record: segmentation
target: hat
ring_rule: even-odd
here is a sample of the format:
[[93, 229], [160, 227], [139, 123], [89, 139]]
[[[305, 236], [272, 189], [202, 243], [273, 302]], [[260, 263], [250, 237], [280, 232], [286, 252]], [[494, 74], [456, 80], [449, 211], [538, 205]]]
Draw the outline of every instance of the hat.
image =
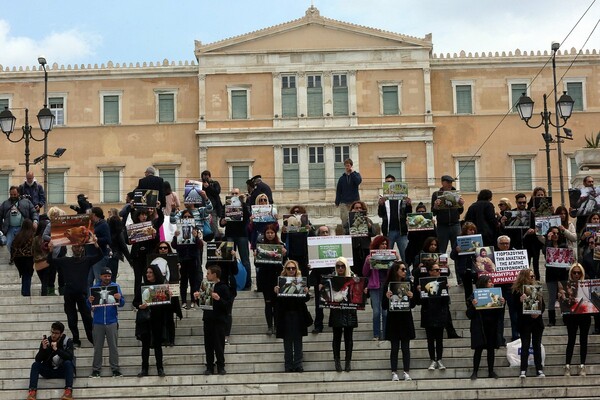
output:
[[84, 194], [78, 194], [77, 198], [80, 199], [85, 199], [88, 197]]
[[441, 177], [441, 181], [454, 182], [455, 180], [455, 179], [448, 175], [444, 175]]
[[100, 275], [112, 275], [112, 273], [111, 269], [107, 268], [103, 268]]

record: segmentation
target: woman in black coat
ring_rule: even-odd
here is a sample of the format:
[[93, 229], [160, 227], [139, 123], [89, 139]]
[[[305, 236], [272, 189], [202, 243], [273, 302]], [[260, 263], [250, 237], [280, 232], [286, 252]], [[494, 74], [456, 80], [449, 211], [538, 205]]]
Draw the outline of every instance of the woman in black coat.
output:
[[[170, 304], [148, 306], [145, 302], [134, 300], [133, 304], [139, 314], [136, 317], [136, 336], [142, 343], [142, 368], [137, 377], [148, 376], [150, 347], [154, 348], [157, 370], [159, 376], [164, 377], [162, 344], [163, 340], [163, 331], [165, 316], [170, 313]], [[164, 283], [164, 278], [157, 265], [151, 265], [146, 268], [146, 272], [144, 276], [144, 285], [160, 285]], [[141, 318], [141, 314], [149, 312], [150, 316], [149, 320]], [[141, 292], [139, 297], [142, 298]]]
[[[333, 330], [333, 337], [332, 344], [336, 371], [341, 373], [342, 369], [340, 356], [341, 350], [341, 341], [343, 332], [345, 348], [345, 372], [351, 372], [351, 362], [353, 347], [353, 329], [358, 326], [357, 312], [353, 309], [331, 309], [328, 324]], [[348, 260], [344, 257], [340, 257], [336, 260], [334, 276], [341, 276], [350, 277], [354, 276], [348, 265]], [[321, 290], [323, 285], [319, 285]]]
[[[308, 334], [307, 326], [313, 322], [306, 317], [310, 315], [307, 308], [306, 303], [309, 300], [308, 287], [304, 285], [304, 296], [300, 297], [279, 296], [276, 305], [276, 337], [283, 339], [284, 349], [285, 372], [303, 372], [303, 353], [302, 338]], [[302, 275], [299, 265], [295, 260], [288, 260], [285, 264], [280, 277], [291, 277], [301, 279]], [[279, 286], [274, 286], [274, 292], [279, 295]]]
[[467, 221], [473, 222], [477, 227], [479, 232], [482, 236], [484, 246], [495, 246], [498, 233], [498, 225], [492, 200], [492, 192], [487, 189], [483, 189], [478, 194], [476, 202], [471, 205], [468, 209], [464, 219]]
[[[472, 380], [477, 379], [477, 374], [479, 367], [483, 350], [487, 350], [488, 377], [497, 379], [498, 375], [494, 372], [495, 350], [499, 348], [498, 337], [498, 321], [504, 317], [504, 309], [500, 308], [479, 310], [476, 309], [477, 301], [472, 294], [467, 301], [467, 316], [470, 320], [471, 343], [471, 347], [474, 351], [473, 362], [473, 371], [471, 377]], [[476, 284], [476, 288], [491, 288], [494, 286], [489, 276], [481, 275]], [[500, 297], [500, 302], [504, 304], [505, 299]]]
[[[407, 267], [405, 263], [401, 261], [395, 261], [389, 271], [385, 291], [386, 295], [383, 299], [383, 309], [388, 309], [385, 336], [391, 343], [390, 360], [392, 375], [392, 381], [398, 381], [399, 377], [397, 373], [398, 358], [398, 354], [400, 347], [402, 351], [403, 371], [403, 380], [408, 381], [412, 380], [409, 374], [410, 368], [410, 341], [416, 338], [414, 323], [411, 310], [416, 305], [413, 286], [407, 278]], [[390, 300], [394, 295], [398, 296], [398, 293], [393, 293], [389, 285], [393, 282], [405, 282], [409, 284], [410, 288], [406, 293], [402, 293], [409, 301], [409, 309], [400, 311], [394, 310], [390, 310]]]

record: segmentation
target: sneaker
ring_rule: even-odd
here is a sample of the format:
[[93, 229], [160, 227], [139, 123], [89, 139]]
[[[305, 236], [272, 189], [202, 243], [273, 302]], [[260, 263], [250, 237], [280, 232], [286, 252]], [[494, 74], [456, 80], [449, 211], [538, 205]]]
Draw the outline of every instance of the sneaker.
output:
[[542, 370], [538, 370], [537, 373], [537, 377], [540, 378], [544, 378], [545, 376], [544, 372]]
[[399, 381], [399, 377], [397, 373], [396, 372], [392, 372], [392, 381]]
[[112, 376], [113, 378], [118, 377], [122, 377], [123, 375], [119, 370], [115, 370], [112, 372]]
[[403, 372], [403, 380], [406, 381], [411, 381], [412, 379], [408, 373], [407, 372]]
[[446, 368], [444, 364], [443, 364], [441, 360], [438, 360], [437, 363], [438, 369], [441, 370], [446, 370]]
[[227, 373], [225, 369], [222, 369], [218, 371], [218, 374], [221, 375], [226, 375], [226, 373]]
[[27, 400], [35, 400], [37, 399], [36, 394], [37, 396], [37, 390], [35, 389], [29, 389]]
[[526, 378], [526, 371], [520, 371], [520, 373], [519, 378], [524, 379]]
[[569, 363], [568, 365], [567, 363], [564, 368], [564, 376], [569, 377], [571, 376], [570, 367]]
[[585, 377], [587, 375], [586, 372], [586, 368], [584, 364], [582, 364], [580, 365], [579, 376]]
[[428, 370], [433, 371], [435, 370], [438, 365], [439, 364], [435, 361], [431, 361], [430, 366], [429, 364]]
[[183, 310], [187, 310], [188, 309], [188, 305], [184, 303], [184, 304], [181, 305], [181, 307]]
[[229, 345], [230, 344], [229, 339], [228, 337], [225, 337], [225, 345]]
[[322, 333], [323, 330], [318, 328], [316, 328], [312, 330], [311, 333], [313, 334], [317, 334]]
[[371, 339], [374, 341], [379, 341], [379, 337], [377, 336], [375, 336]]
[[72, 389], [70, 388], [65, 388], [64, 391], [63, 395], [61, 399], [62, 400], [73, 400], [72, 391]]
[[101, 376], [101, 375], [100, 371], [98, 371], [94, 370], [91, 374], [91, 375], [88, 376], [91, 378], [100, 378]]

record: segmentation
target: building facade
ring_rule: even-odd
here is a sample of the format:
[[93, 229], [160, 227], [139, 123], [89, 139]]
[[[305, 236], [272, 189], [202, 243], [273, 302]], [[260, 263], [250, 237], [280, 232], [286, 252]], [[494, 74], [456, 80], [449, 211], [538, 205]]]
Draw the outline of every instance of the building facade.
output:
[[[57, 117], [57, 125], [50, 134], [48, 148], [63, 147], [68, 151], [59, 159], [49, 159], [48, 182], [51, 204], [70, 204], [78, 193], [87, 193], [92, 203], [109, 206], [123, 200], [125, 194], [134, 187], [148, 165], [152, 165], [181, 192], [185, 178], [198, 178], [200, 171], [208, 169], [226, 192], [233, 187], [245, 187], [246, 179], [259, 173], [274, 191], [274, 200], [284, 208], [296, 204], [309, 204], [309, 212], [317, 218], [338, 214], [334, 206], [335, 188], [346, 158], [352, 158], [363, 179], [360, 198], [375, 205], [384, 176], [391, 173], [408, 184], [412, 200], [429, 202], [432, 191], [439, 187], [439, 177], [446, 174], [458, 177], [456, 185], [470, 203], [481, 189], [490, 188], [497, 198], [521, 192], [530, 193], [534, 186], [546, 186], [546, 163], [541, 130], [529, 130], [512, 107], [524, 91], [540, 106], [543, 93], [552, 93], [552, 71], [548, 65], [551, 51], [532, 53], [435, 55], [431, 34], [417, 38], [333, 20], [321, 16], [316, 8], [310, 7], [303, 18], [210, 44], [195, 43], [196, 63], [159, 62], [151, 64], [50, 67], [48, 105]], [[595, 51], [576, 56], [574, 50], [559, 51], [556, 56], [559, 91], [567, 91], [575, 99], [575, 110], [567, 125], [574, 132], [574, 140], [562, 144], [566, 188], [577, 173], [573, 153], [585, 143], [584, 137], [598, 131], [594, 123], [600, 109], [599, 54]], [[0, 69], [0, 107], [8, 106], [22, 122], [18, 109], [43, 101], [43, 73], [36, 69]], [[22, 144], [5, 143], [0, 149], [0, 193], [24, 179]], [[558, 194], [557, 152], [551, 151], [554, 192]], [[32, 156], [43, 153], [41, 144], [33, 143]], [[41, 181], [42, 169], [33, 166], [37, 178]]]

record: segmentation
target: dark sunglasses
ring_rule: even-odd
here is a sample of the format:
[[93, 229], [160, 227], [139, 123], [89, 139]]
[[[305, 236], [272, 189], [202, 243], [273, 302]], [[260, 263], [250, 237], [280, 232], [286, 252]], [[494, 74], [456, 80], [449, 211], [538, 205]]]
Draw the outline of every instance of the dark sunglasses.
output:
[[347, 267], [343, 264], [336, 264], [335, 267], [338, 268], [345, 268]]
[[159, 246], [158, 249], [161, 250], [169, 250], [169, 248], [165, 246]]
[[406, 272], [407, 271], [406, 268], [400, 268], [399, 270], [403, 272]]
[[431, 271], [438, 272], [439, 272], [442, 270], [438, 268], [439, 269], [431, 269]]
[[298, 268], [294, 267], [286, 267], [286, 270], [290, 271], [294, 271]]

